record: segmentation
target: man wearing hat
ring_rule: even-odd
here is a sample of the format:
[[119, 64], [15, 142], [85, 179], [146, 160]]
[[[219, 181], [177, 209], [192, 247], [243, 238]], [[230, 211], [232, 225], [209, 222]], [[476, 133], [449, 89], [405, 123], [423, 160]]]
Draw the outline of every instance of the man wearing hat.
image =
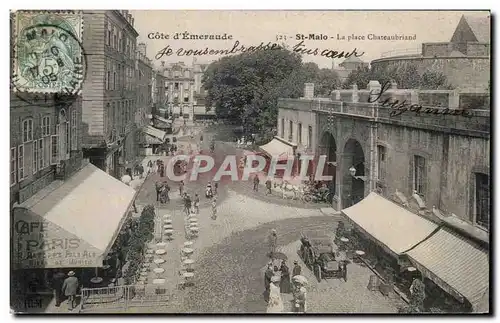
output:
[[270, 247], [270, 251], [269, 255], [271, 259], [274, 259], [276, 251], [277, 245], [277, 233], [276, 229], [272, 229], [271, 233], [268, 239], [269, 247]]
[[67, 278], [63, 281], [62, 291], [66, 297], [68, 297], [69, 310], [73, 310], [76, 305], [76, 300], [75, 298], [76, 296], [79, 283], [74, 271], [70, 271]]
[[267, 268], [265, 272], [265, 288], [264, 297], [266, 302], [268, 302], [269, 298], [270, 288], [271, 280], [274, 275], [273, 267], [273, 263], [271, 262], [269, 262], [267, 266]]

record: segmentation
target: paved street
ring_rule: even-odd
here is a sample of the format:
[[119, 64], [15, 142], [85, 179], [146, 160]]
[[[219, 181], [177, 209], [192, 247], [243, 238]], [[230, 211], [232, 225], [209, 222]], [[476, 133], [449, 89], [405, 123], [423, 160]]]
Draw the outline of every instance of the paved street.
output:
[[[172, 200], [169, 204], [159, 206], [158, 211], [159, 215], [172, 214], [174, 233], [174, 240], [167, 245], [166, 263], [161, 265], [166, 271], [161, 277], [166, 279], [169, 286], [170, 301], [166, 308], [130, 308], [129, 312], [240, 313], [256, 313], [265, 312], [263, 270], [268, 261], [266, 254], [268, 252], [267, 237], [272, 228], [276, 228], [278, 232], [280, 249], [289, 259], [289, 266], [297, 259], [298, 239], [304, 230], [323, 231], [329, 234], [334, 234], [340, 216], [320, 209], [318, 205], [311, 204], [308, 209], [297, 202], [286, 201], [276, 196], [265, 196], [263, 192], [256, 193], [252, 191], [250, 183], [230, 183], [223, 181], [220, 187], [220, 197], [218, 201], [218, 218], [214, 220], [210, 218], [210, 209], [208, 203], [202, 203], [198, 220], [201, 234], [194, 240], [195, 280], [194, 286], [184, 290], [177, 287], [183, 278], [178, 274], [181, 267], [180, 250], [186, 239], [184, 235], [184, 217], [182, 213], [182, 205], [176, 185], [171, 185], [173, 189]], [[379, 292], [369, 292], [366, 287], [371, 273], [370, 269], [354, 264], [350, 265], [348, 283], [334, 279], [318, 283], [302, 262], [303, 272], [310, 282], [308, 290], [309, 312], [351, 313], [358, 312], [379, 313], [396, 311], [396, 302], [383, 297]], [[146, 181], [139, 195], [137, 204], [143, 205], [156, 202], [154, 182], [160, 178], [154, 173]], [[186, 187], [189, 192], [201, 194], [201, 201], [205, 200], [203, 193], [209, 175], [205, 175], [195, 182], [187, 182]], [[234, 148], [218, 142], [215, 157], [216, 163], [220, 163], [226, 154], [234, 153]], [[291, 295], [284, 295], [285, 311], [290, 311]], [[204, 133], [205, 141], [201, 148], [205, 148], [211, 140]], [[171, 158], [164, 156], [165, 161]]]

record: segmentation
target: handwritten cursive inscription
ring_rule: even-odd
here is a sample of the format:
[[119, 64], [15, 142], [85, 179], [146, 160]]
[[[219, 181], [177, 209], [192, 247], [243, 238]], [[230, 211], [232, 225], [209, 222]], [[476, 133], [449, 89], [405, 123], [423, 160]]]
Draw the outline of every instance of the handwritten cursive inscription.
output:
[[322, 50], [318, 48], [314, 48], [314, 49], [306, 47], [303, 40], [297, 44], [292, 47], [293, 51], [301, 54], [305, 54], [309, 55], [318, 56], [318, 55], [330, 58], [347, 58], [353, 55], [356, 57], [360, 57], [364, 55], [364, 52], [358, 53], [356, 47], [350, 52], [341, 51], [341, 52], [335, 50], [327, 49]]
[[[407, 111], [414, 112], [418, 115], [422, 113], [438, 115], [455, 115], [460, 116], [471, 117], [468, 111], [464, 109], [434, 108], [426, 108], [418, 104], [413, 104], [409, 103], [406, 99], [402, 102], [388, 98], [381, 102], [380, 101], [381, 97], [390, 87], [390, 82], [388, 81], [384, 83], [381, 89], [378, 93], [374, 93], [371, 89], [367, 102], [372, 103], [379, 102], [381, 107], [389, 106], [394, 110], [390, 112], [390, 117], [401, 115]], [[372, 96], [375, 96], [375, 99], [372, 99]]]
[[[282, 47], [276, 43], [268, 42], [267, 44], [263, 42], [256, 46], [248, 46], [242, 45], [237, 39], [233, 45], [231, 49], [214, 49], [206, 47], [199, 49], [190, 49], [180, 48], [175, 51], [176, 56], [193, 56], [216, 55], [228, 55], [240, 53], [251, 52], [263, 50], [274, 50], [279, 49]], [[174, 50], [168, 45], [162, 49], [155, 55], [155, 59], [159, 60], [164, 56], [170, 56], [174, 55]]]

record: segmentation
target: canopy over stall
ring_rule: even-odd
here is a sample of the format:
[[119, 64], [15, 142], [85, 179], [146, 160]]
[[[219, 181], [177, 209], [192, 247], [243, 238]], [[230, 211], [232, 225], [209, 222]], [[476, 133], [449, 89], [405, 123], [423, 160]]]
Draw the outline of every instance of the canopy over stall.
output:
[[393, 256], [398, 256], [416, 245], [422, 241], [435, 231], [439, 226], [417, 215], [394, 203], [373, 192], [356, 204], [343, 210], [342, 213], [346, 216], [360, 229], [365, 232]]
[[259, 148], [266, 153], [269, 157], [274, 158], [278, 158], [278, 160], [285, 160], [289, 159], [294, 158], [296, 146], [293, 144], [284, 142], [284, 141], [276, 137], [268, 143]]
[[136, 194], [135, 190], [91, 164], [88, 164], [66, 181], [56, 180], [20, 205], [13, 206], [13, 265], [16, 269], [39, 268], [55, 268], [100, 267], [104, 258], [113, 244], [126, 218]]
[[162, 143], [165, 141], [167, 135], [166, 132], [151, 126], [147, 126], [142, 129], [142, 130], [146, 135], [152, 137], [156, 139]]
[[485, 302], [488, 298], [489, 278], [489, 258], [486, 252], [468, 242], [465, 238], [461, 237], [447, 229], [442, 228], [426, 240], [406, 253], [416, 268], [427, 277], [448, 293], [463, 303], [464, 298], [468, 300], [477, 312], [482, 308], [487, 308]]

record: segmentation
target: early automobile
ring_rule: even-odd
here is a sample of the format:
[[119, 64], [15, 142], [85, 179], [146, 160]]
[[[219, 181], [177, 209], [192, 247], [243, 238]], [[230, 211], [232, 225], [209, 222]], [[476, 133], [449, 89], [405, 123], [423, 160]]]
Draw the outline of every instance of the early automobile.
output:
[[344, 277], [342, 262], [336, 259], [336, 249], [330, 237], [326, 235], [312, 236], [303, 234], [301, 238], [301, 246], [299, 252], [300, 256], [308, 267], [312, 270], [320, 282], [322, 278], [329, 278], [333, 277], [337, 278]]

